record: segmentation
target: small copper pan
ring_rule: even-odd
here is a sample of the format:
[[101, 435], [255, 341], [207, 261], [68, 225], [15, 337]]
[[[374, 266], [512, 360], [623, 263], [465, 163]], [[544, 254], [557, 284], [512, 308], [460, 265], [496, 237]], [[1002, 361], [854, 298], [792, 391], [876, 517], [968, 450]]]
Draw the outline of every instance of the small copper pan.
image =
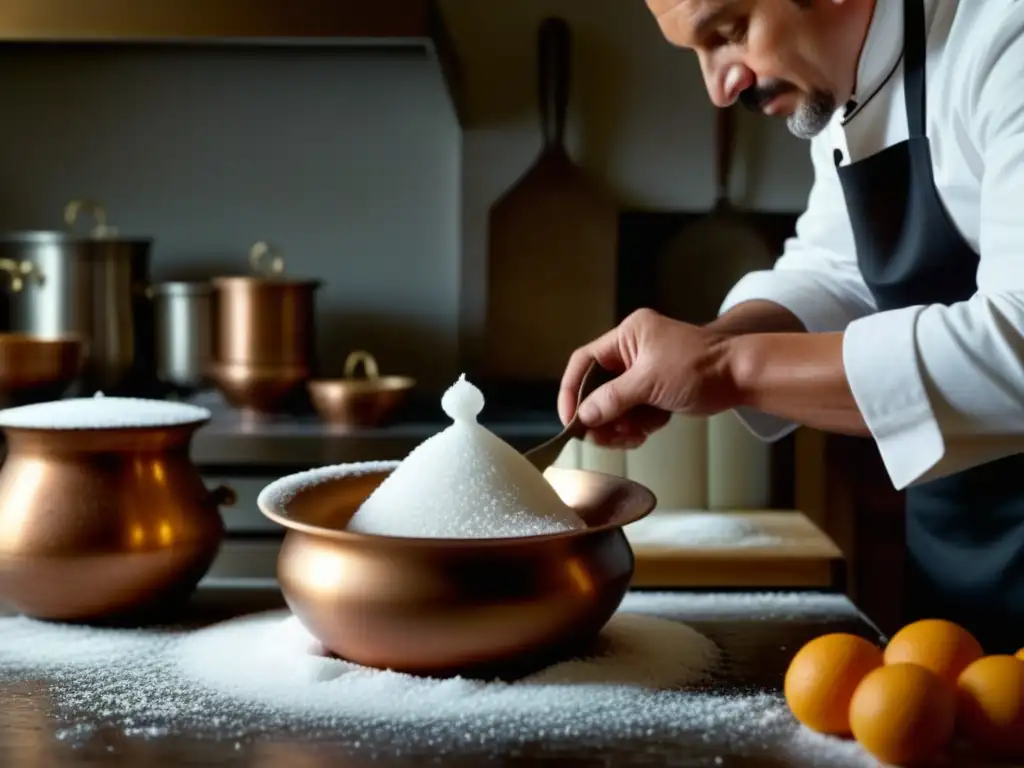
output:
[[622, 527], [649, 514], [657, 500], [647, 488], [623, 478], [580, 470], [550, 469], [544, 475], [556, 491], [588, 524], [587, 530], [524, 538], [451, 540], [406, 538], [358, 534], [344, 530], [350, 517], [398, 463], [389, 463], [342, 465], [286, 477], [268, 486], [257, 499], [262, 513], [288, 529], [278, 561], [278, 579], [288, 605], [307, 629], [337, 656], [365, 666], [433, 676], [515, 677], [577, 651], [593, 640], [621, 603], [633, 575], [634, 557]]
[[[358, 350], [350, 353], [346, 359], [343, 378], [310, 380], [307, 385], [312, 403], [322, 418], [329, 423], [342, 426], [359, 427], [378, 426], [388, 421], [405, 402], [416, 383], [413, 378], [402, 376], [380, 376], [376, 359], [368, 352]], [[361, 378], [356, 375], [361, 366], [364, 374]]]

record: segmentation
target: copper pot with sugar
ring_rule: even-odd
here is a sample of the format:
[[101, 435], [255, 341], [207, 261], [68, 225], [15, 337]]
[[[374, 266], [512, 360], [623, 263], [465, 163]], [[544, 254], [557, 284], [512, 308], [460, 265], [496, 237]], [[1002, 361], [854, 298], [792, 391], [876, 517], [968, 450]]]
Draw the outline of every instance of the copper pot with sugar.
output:
[[562, 500], [582, 518], [587, 527], [567, 532], [511, 538], [471, 539], [434, 539], [362, 534], [345, 529], [351, 516], [398, 465], [398, 461], [359, 465], [341, 465], [285, 477], [266, 487], [257, 501], [262, 513], [287, 529], [276, 573], [287, 604], [305, 627], [326, 648], [345, 660], [366, 666], [429, 676], [513, 677], [526, 674], [580, 650], [593, 640], [618, 608], [629, 587], [634, 569], [634, 555], [622, 527], [647, 515], [657, 503], [651, 491], [627, 479], [588, 471], [551, 468], [543, 475]]
[[259, 412], [272, 412], [297, 391], [310, 376], [314, 366], [315, 330], [315, 295], [322, 282], [317, 280], [292, 278], [284, 275], [284, 259], [279, 251], [265, 242], [258, 242], [250, 251], [250, 266], [254, 274], [213, 278], [213, 314], [215, 322], [210, 376], [233, 406]]
[[219, 549], [224, 532], [218, 506], [234, 504], [234, 491], [223, 486], [208, 491], [188, 455], [192, 435], [212, 417], [208, 410], [184, 403], [96, 396], [29, 405], [0, 411], [0, 426], [7, 441], [7, 456], [0, 471], [0, 600], [19, 612], [41, 620], [96, 621], [167, 609], [186, 600], [207, 571]]

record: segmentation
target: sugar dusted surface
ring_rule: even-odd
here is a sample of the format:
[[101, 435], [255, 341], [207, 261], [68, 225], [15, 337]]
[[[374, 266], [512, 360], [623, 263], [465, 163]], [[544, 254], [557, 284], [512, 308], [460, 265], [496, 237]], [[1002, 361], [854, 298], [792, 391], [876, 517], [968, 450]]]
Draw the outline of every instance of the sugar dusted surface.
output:
[[619, 706], [643, 703], [645, 691], [675, 688], [704, 682], [718, 659], [716, 645], [686, 625], [640, 614], [620, 613], [608, 623], [595, 658], [561, 663], [514, 683], [488, 682], [458, 678], [438, 681], [391, 672], [370, 670], [325, 655], [317, 642], [288, 613], [278, 612], [239, 619], [192, 635], [176, 648], [174, 663], [184, 676], [205, 687], [249, 702], [313, 714], [408, 723], [459, 722], [471, 709], [474, 718], [517, 721], [530, 718], [550, 707], [559, 692], [571, 701], [575, 691], [585, 686], [589, 694], [574, 703], [573, 711], [560, 707], [547, 712], [548, 727], [566, 728], [583, 715], [614, 711]]
[[40, 403], [0, 410], [0, 427], [32, 429], [75, 430], [137, 428], [185, 425], [210, 419], [212, 415], [208, 409], [190, 404], [138, 398], [106, 397], [98, 393], [95, 397], [76, 398]]
[[406, 537], [461, 539], [507, 538], [561, 533], [586, 528], [585, 523], [558, 495], [537, 469], [519, 452], [475, 421], [484, 404], [483, 394], [462, 376], [442, 397], [442, 405], [454, 424], [417, 446], [363, 503], [348, 523], [348, 529], [359, 533]]
[[766, 547], [781, 543], [780, 537], [765, 533], [752, 522], [708, 513], [686, 512], [665, 512], [659, 511], [623, 528], [631, 543], [642, 545], [678, 545], [694, 547]]
[[666, 755], [674, 743], [700, 743], [708, 756], [718, 751], [753, 756], [772, 764], [841, 768], [877, 765], [854, 743], [813, 734], [796, 725], [780, 694], [758, 691], [730, 696], [716, 691], [715, 679], [731, 660], [717, 658], [714, 644], [679, 621], [744, 613], [747, 618], [790, 616], [832, 618], [850, 613], [849, 603], [838, 598], [802, 604], [796, 595], [630, 593], [607, 631], [603, 657], [552, 666], [533, 677], [513, 684], [463, 680], [433, 681], [364, 669], [321, 656], [318, 646], [292, 617], [281, 613], [257, 614], [194, 632], [140, 632], [66, 627], [19, 618], [0, 619], [0, 679], [50, 679], [51, 717], [57, 722], [57, 738], [74, 747], [97, 736], [97, 720], [121, 728], [128, 737], [147, 741], [178, 733], [239, 743], [269, 732], [302, 732], [307, 739], [341, 740], [353, 750], [383, 755], [503, 750], [541, 743], [552, 749], [585, 743], [598, 755], [603, 745], [634, 739]]

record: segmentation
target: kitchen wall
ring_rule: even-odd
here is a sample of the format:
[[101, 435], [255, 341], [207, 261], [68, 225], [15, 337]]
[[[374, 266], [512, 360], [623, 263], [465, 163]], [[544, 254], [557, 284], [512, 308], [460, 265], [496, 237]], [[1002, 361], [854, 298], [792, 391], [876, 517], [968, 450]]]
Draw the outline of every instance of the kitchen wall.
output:
[[[126, 232], [155, 235], [154, 274], [158, 279], [243, 271], [249, 245], [268, 238], [284, 248], [288, 272], [321, 277], [319, 354], [326, 372], [336, 372], [347, 348], [370, 348], [387, 369], [411, 371], [432, 388], [444, 386], [459, 370], [459, 343], [471, 353], [483, 315], [487, 208], [528, 165], [539, 149], [534, 70], [536, 24], [548, 12], [566, 16], [576, 36], [570, 138], [576, 157], [628, 207], [700, 209], [712, 203], [711, 112], [693, 56], [665, 43], [641, 0], [443, 0], [443, 8], [464, 66], [468, 126], [459, 131], [438, 72], [419, 52], [325, 49], [0, 48], [0, 147], [0, 228], [56, 227], [63, 204], [72, 196], [93, 196], [108, 205], [113, 222]], [[782, 124], [746, 117], [741, 128], [742, 162], [733, 187], [738, 201], [766, 210], [800, 209], [811, 179], [805, 144], [789, 136]]]

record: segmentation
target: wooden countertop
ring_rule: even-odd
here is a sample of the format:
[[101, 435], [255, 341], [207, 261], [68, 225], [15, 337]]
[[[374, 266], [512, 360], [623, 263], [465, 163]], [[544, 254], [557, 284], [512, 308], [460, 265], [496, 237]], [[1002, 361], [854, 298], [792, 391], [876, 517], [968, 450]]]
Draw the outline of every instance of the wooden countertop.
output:
[[[394, 725], [368, 731], [365, 723], [351, 729], [284, 726], [269, 713], [239, 710], [253, 726], [246, 731], [221, 732], [213, 719], [199, 732], [194, 717], [182, 724], [171, 723], [148, 734], [147, 721], [160, 718], [162, 713], [138, 714], [126, 721], [104, 703], [87, 704], [85, 692], [74, 695], [74, 708], [60, 702], [58, 676], [52, 681], [39, 674], [20, 679], [0, 663], [0, 764], [30, 768], [71, 768], [79, 766], [248, 766], [293, 765], [305, 768], [353, 768], [370, 764], [400, 768], [423, 765], [466, 766], [500, 765], [505, 766], [737, 766], [864, 765], [856, 747], [843, 748], [844, 761], [821, 763], [822, 753], [811, 750], [796, 762], [771, 745], [771, 736], [758, 745], [759, 728], [780, 728], [777, 720], [761, 725], [756, 711], [743, 726], [744, 738], [726, 737], [710, 743], [706, 731], [692, 723], [657, 733], [638, 733], [625, 740], [596, 741], [559, 733], [512, 747], [466, 741], [465, 745], [440, 752], [425, 733], [422, 748], [394, 747]], [[721, 697], [769, 695], [779, 708], [780, 683], [793, 652], [810, 639], [826, 632], [852, 632], [880, 642], [879, 634], [844, 596], [809, 592], [774, 595], [702, 593], [660, 594], [666, 616], [680, 614], [685, 622], [717, 643], [728, 662], [709, 689], [708, 717], [714, 718], [715, 708], [735, 706]], [[206, 588], [192, 600], [189, 623], [203, 624], [283, 606], [278, 590]], [[681, 598], [688, 608], [674, 607]], [[793, 728], [784, 718], [781, 728]]]
[[697, 510], [657, 511], [625, 529], [636, 558], [633, 586], [664, 588], [729, 588], [784, 589], [815, 588], [843, 590], [844, 586], [845, 564], [842, 552], [832, 540], [805, 515], [792, 511], [709, 512]]

